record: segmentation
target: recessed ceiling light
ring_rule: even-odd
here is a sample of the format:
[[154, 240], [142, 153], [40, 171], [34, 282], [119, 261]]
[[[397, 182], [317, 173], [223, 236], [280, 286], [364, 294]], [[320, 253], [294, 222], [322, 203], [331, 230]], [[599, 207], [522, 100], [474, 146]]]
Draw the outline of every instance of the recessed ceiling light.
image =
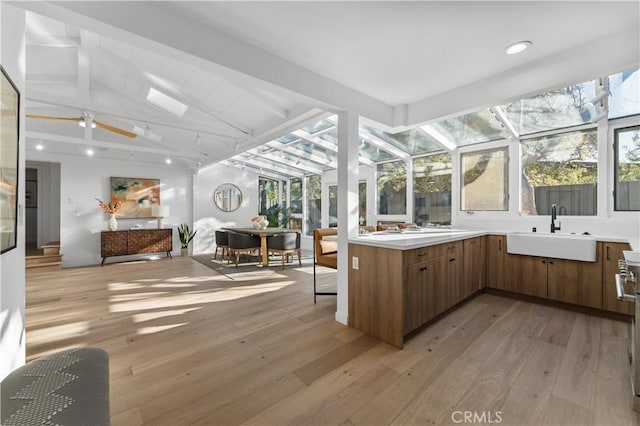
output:
[[88, 148], [86, 151], [86, 155], [91, 156], [95, 155], [94, 154], [94, 152], [92, 148]]
[[514, 55], [522, 52], [532, 45], [532, 41], [520, 41], [510, 45], [505, 49], [506, 53], [510, 55]]
[[41, 151], [44, 149], [44, 145], [40, 143], [39, 143], [35, 146], [36, 150]]
[[171, 164], [172, 162], [171, 158], [166, 158], [165, 163], [167, 164]]

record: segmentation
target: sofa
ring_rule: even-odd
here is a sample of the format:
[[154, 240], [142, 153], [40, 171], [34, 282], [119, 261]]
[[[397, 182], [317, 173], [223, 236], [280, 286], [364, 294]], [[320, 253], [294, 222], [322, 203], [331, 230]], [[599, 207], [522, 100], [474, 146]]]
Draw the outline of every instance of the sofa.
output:
[[34, 425], [39, 424], [67, 426], [101, 426], [110, 424], [109, 399], [109, 367], [108, 354], [101, 348], [82, 347], [70, 349], [43, 356], [16, 369], [3, 379], [0, 385], [0, 417], [2, 425]]
[[313, 230], [315, 255], [315, 264], [322, 265], [331, 268], [337, 269], [337, 253], [338, 243], [337, 238], [338, 228], [334, 227], [335, 228], [317, 228]]

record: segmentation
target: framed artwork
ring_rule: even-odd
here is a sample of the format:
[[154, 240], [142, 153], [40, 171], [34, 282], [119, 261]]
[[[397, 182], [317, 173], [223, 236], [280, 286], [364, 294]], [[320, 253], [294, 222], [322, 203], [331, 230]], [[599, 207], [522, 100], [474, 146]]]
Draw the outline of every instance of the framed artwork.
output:
[[19, 108], [20, 94], [13, 82], [0, 65], [0, 186], [0, 253], [4, 253], [16, 247], [17, 237], [18, 189], [18, 154], [19, 132]]
[[117, 218], [149, 218], [153, 217], [151, 213], [152, 206], [160, 205], [160, 179], [117, 177], [110, 177], [111, 193], [110, 202], [114, 203], [118, 201], [122, 201], [122, 207], [120, 211], [117, 215]]

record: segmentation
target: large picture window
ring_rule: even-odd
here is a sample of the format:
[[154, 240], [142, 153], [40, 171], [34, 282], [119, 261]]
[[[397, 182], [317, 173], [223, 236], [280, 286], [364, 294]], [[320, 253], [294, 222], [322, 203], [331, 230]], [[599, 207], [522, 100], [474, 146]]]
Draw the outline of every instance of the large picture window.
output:
[[294, 229], [302, 229], [303, 199], [303, 184], [302, 179], [298, 178], [292, 178], [290, 181], [290, 203], [289, 228]]
[[401, 161], [385, 163], [378, 164], [377, 168], [378, 204], [378, 214], [385, 215], [406, 215], [406, 204], [407, 196], [406, 192], [407, 176], [405, 163]]
[[558, 214], [580, 216], [597, 214], [597, 170], [598, 158], [596, 129], [591, 130], [559, 134], [522, 141], [522, 158], [521, 213], [531, 215], [548, 215], [552, 204], [557, 204]]
[[508, 211], [508, 148], [492, 149], [461, 154], [461, 211]]
[[306, 220], [307, 224], [306, 231], [306, 235], [312, 235], [315, 228], [321, 227], [321, 177], [318, 175], [312, 175], [305, 177], [305, 182], [307, 198], [307, 209]]
[[640, 211], [640, 125], [635, 127], [625, 128], [615, 130], [614, 152], [615, 170], [615, 190], [614, 194], [616, 211]]
[[[337, 217], [338, 213], [338, 189], [337, 185], [331, 185], [328, 187], [329, 197], [329, 227], [337, 227], [338, 225]], [[359, 192], [359, 217], [358, 221], [360, 226], [366, 225], [366, 182], [359, 182], [358, 190]]]
[[451, 224], [451, 181], [452, 168], [451, 155], [448, 153], [442, 153], [413, 159], [414, 199], [414, 214], [413, 221], [418, 225], [423, 226], [429, 223], [438, 224]]

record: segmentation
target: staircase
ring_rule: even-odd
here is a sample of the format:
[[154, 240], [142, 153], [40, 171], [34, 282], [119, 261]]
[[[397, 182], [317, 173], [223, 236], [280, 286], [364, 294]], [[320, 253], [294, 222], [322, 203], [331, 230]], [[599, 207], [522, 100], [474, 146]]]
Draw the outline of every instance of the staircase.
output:
[[63, 261], [60, 252], [60, 242], [51, 242], [42, 246], [42, 249], [36, 254], [26, 256], [25, 261], [25, 268], [27, 274], [35, 273], [60, 271]]

